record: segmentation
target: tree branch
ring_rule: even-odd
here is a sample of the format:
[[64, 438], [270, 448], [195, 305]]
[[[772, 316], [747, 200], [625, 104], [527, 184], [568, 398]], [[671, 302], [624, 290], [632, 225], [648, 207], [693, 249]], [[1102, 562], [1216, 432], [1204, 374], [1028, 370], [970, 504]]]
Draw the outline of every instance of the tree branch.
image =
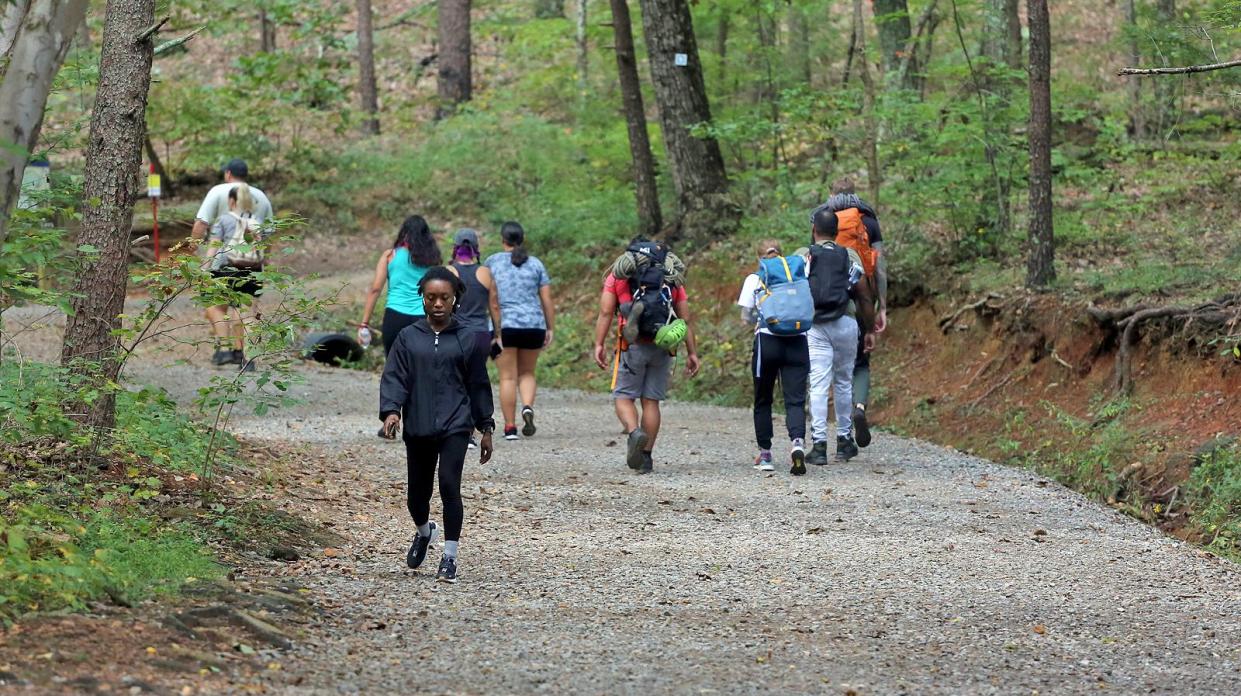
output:
[[1132, 68], [1124, 68], [1117, 72], [1117, 76], [1139, 76], [1185, 74], [1205, 72], [1237, 67], [1241, 67], [1241, 59], [1226, 62], [1211, 64], [1180, 67], [1146, 69]]

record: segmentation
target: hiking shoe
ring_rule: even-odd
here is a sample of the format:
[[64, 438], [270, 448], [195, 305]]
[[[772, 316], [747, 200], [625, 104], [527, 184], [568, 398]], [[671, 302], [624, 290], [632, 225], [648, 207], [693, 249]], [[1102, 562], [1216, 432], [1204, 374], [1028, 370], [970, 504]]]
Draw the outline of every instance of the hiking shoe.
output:
[[227, 350], [218, 350], [213, 353], [211, 362], [215, 367], [233, 364], [233, 351]]
[[795, 476], [805, 475], [807, 472], [805, 464], [806, 460], [806, 456], [802, 440], [798, 439], [793, 441], [791, 453], [792, 467], [791, 465], [790, 473]]
[[444, 556], [441, 561], [436, 576], [436, 582], [456, 583], [457, 579], [457, 565], [454, 557], [448, 556]]
[[643, 468], [644, 460], [644, 450], [648, 441], [648, 437], [644, 431], [640, 427], [628, 433], [626, 463], [628, 467], [636, 471]]
[[510, 441], [515, 441], [519, 439], [516, 426], [506, 426], [504, 430], [504, 439]]
[[418, 568], [424, 562], [429, 546], [434, 540], [437, 533], [437, 526], [435, 522], [429, 522], [430, 531], [428, 536], [424, 537], [417, 532], [414, 538], [407, 553], [407, 566], [412, 569]]
[[532, 437], [536, 432], [536, 427], [534, 423], [534, 413], [532, 407], [528, 406], [523, 406], [521, 414], [524, 424], [521, 433], [524, 437]]
[[770, 450], [762, 450], [756, 458], [754, 464], [754, 469], [765, 472], [770, 472], [775, 470], [772, 459], [772, 455]]
[[863, 448], [868, 446], [871, 442], [871, 435], [866, 415], [865, 406], [859, 404], [854, 407], [852, 418], [854, 426], [854, 434], [857, 446]]
[[636, 343], [639, 337], [639, 320], [645, 308], [645, 303], [641, 302], [633, 302], [631, 307], [628, 312], [625, 326], [622, 331], [622, 335], [626, 342], [631, 343]]
[[653, 453], [645, 450], [642, 454], [642, 463], [638, 473], [642, 474], [648, 474], [653, 472]]
[[837, 450], [835, 458], [836, 462], [845, 462], [858, 455], [859, 451], [857, 446], [851, 436], [837, 436]]
[[807, 463], [818, 466], [822, 466], [826, 465], [828, 461], [827, 448], [827, 442], [814, 442], [812, 448], [806, 459]]

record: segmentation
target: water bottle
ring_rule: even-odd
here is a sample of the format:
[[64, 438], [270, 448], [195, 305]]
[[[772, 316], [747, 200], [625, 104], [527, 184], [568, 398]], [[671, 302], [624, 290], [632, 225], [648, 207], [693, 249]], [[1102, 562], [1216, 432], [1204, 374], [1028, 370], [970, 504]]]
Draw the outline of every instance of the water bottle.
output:
[[358, 331], [358, 339], [359, 343], [364, 349], [368, 348], [372, 341], [372, 333], [368, 326], [361, 326]]

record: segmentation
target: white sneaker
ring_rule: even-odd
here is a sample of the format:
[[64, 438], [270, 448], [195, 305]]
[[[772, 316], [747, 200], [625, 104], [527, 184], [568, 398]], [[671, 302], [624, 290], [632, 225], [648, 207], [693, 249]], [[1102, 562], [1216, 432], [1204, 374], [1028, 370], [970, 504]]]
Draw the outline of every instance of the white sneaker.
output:
[[771, 472], [775, 470], [774, 467], [770, 452], [767, 452], [765, 456], [761, 453], [755, 460], [754, 469], [764, 472]]

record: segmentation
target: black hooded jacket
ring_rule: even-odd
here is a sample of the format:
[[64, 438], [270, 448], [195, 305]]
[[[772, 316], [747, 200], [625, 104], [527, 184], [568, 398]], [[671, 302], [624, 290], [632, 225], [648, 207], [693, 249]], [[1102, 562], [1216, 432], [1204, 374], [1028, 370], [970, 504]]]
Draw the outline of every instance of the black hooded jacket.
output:
[[485, 364], [486, 356], [475, 349], [474, 334], [461, 329], [455, 317], [439, 335], [432, 330], [426, 318], [420, 318], [400, 332], [387, 358], [380, 385], [380, 420], [394, 413], [402, 415], [405, 437], [441, 437], [478, 430], [487, 431], [494, 429], [492, 392]]

